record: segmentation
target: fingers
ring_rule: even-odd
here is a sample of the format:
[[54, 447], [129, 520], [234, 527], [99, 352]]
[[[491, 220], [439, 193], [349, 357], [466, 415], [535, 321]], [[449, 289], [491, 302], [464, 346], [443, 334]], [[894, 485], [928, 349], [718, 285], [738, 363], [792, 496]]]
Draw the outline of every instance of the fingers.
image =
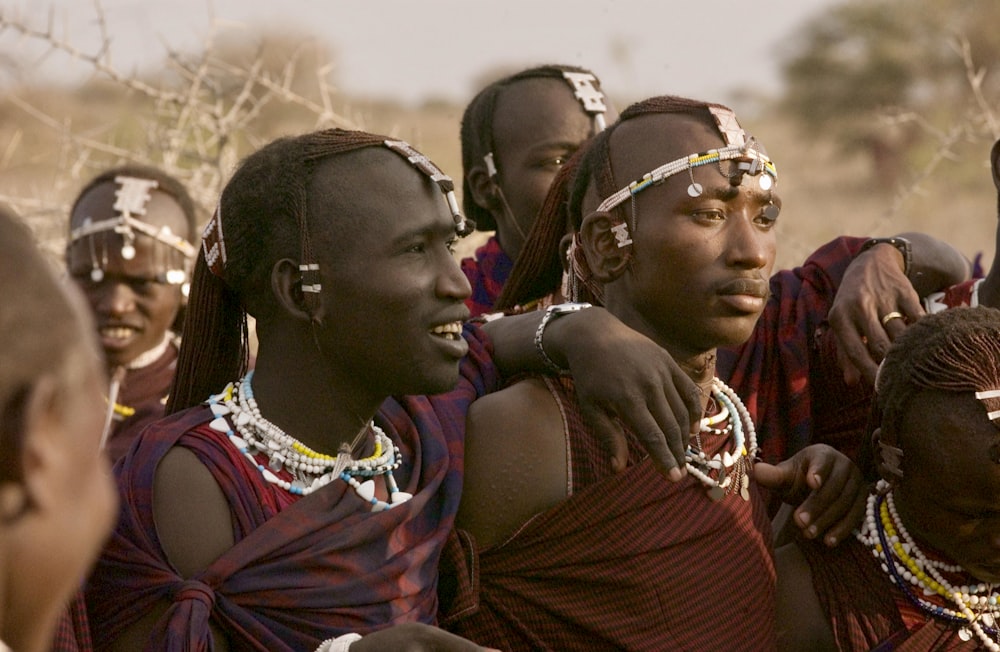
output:
[[[858, 469], [846, 456], [827, 446], [819, 445], [809, 447], [802, 452], [808, 460], [804, 468], [804, 480], [811, 490], [795, 511], [794, 519], [806, 538], [822, 537], [828, 545], [835, 545], [851, 532], [860, 523], [863, 516], [863, 495], [866, 489]], [[862, 499], [859, 503], [859, 492], [863, 494]]]
[[622, 428], [612, 417], [602, 410], [589, 406], [581, 406], [581, 415], [584, 421], [599, 440], [610, 456], [613, 470], [617, 473], [625, 469], [628, 457], [628, 445]]

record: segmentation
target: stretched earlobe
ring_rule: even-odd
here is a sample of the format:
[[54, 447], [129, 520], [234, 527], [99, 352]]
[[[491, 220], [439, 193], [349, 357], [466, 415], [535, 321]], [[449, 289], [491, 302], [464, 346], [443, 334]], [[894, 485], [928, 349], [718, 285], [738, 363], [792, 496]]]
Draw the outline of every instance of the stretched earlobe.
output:
[[476, 205], [488, 211], [493, 210], [498, 205], [497, 188], [495, 180], [490, 176], [485, 168], [481, 166], [475, 166], [468, 172], [467, 179], [472, 198]]
[[903, 478], [903, 471], [902, 466], [904, 453], [902, 449], [887, 441], [882, 432], [882, 428], [876, 428], [872, 434], [872, 442], [878, 454], [878, 470], [881, 477], [891, 483], [895, 481]]
[[583, 219], [580, 230], [583, 249], [594, 278], [601, 283], [607, 283], [615, 280], [623, 274], [630, 260], [632, 240], [629, 236], [628, 225], [607, 212], [592, 212]]

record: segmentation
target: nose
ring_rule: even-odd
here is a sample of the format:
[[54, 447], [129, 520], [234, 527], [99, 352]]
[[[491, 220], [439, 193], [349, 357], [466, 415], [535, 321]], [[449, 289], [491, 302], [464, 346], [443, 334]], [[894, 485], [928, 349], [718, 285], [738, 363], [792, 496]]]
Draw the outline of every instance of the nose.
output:
[[775, 238], [772, 230], [762, 228], [753, 221], [757, 215], [752, 209], [747, 208], [732, 215], [729, 222], [727, 246], [727, 262], [730, 267], [753, 270], [765, 268], [773, 261], [775, 253]]
[[450, 253], [442, 259], [437, 279], [436, 290], [438, 295], [443, 298], [455, 299], [459, 301], [465, 301], [471, 294], [471, 285], [455, 259]]
[[113, 316], [120, 316], [135, 310], [136, 296], [132, 288], [126, 283], [113, 280], [106, 280], [98, 290], [99, 295], [96, 307], [98, 313]]

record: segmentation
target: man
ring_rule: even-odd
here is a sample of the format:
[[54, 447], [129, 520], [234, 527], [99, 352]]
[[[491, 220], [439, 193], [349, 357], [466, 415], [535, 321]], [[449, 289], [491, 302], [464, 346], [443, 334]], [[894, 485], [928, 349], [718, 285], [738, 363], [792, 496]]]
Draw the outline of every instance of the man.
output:
[[[469, 285], [452, 255], [451, 244], [469, 229], [454, 200], [451, 179], [408, 144], [361, 132], [327, 130], [272, 142], [245, 160], [224, 189], [197, 261], [169, 417], [149, 427], [117, 467], [123, 500], [120, 523], [87, 588], [88, 605], [98, 646], [131, 651], [154, 641], [158, 650], [213, 644], [216, 649], [323, 650], [477, 650], [479, 646], [437, 629], [437, 565], [443, 543], [453, 523], [461, 489], [465, 410], [472, 400], [499, 385], [501, 371], [542, 369], [540, 347], [560, 365], [568, 365], [595, 396], [617, 389], [643, 406], [646, 397], [624, 375], [640, 379], [673, 377], [675, 366], [657, 347], [598, 308], [542, 325], [538, 313], [463, 328]], [[670, 409], [669, 399], [689, 410], [683, 399], [659, 389], [638, 419], [645, 426]], [[259, 343], [254, 372], [246, 374], [246, 314], [255, 316]], [[667, 467], [664, 443], [651, 453]], [[612, 408], [627, 416], [628, 404]]]
[[162, 416], [176, 365], [178, 345], [175, 329], [184, 303], [195, 249], [192, 244], [197, 230], [194, 203], [181, 183], [162, 171], [151, 167], [129, 165], [106, 170], [87, 183], [75, 200], [70, 215], [70, 232], [66, 252], [68, 272], [84, 293], [93, 312], [111, 384], [108, 393], [108, 423], [104, 446], [113, 462], [120, 458], [145, 425]]
[[758, 142], [746, 136], [729, 108], [682, 98], [659, 96], [627, 108], [617, 123], [588, 143], [570, 192], [568, 213], [576, 234], [570, 253], [573, 300], [599, 301], [615, 316], [665, 349], [700, 389], [699, 427], [681, 447], [671, 449], [678, 466], [664, 483], [643, 451], [644, 431], [628, 431], [623, 446], [609, 459], [593, 435], [570, 378], [535, 380], [478, 400], [469, 411], [466, 459], [467, 481], [445, 572], [454, 586], [442, 622], [455, 633], [504, 649], [563, 650], [770, 649], [773, 645], [774, 576], [767, 509], [758, 485], [775, 489], [799, 508], [798, 517], [820, 536], [842, 537], [850, 533], [862, 478], [847, 458], [826, 446], [811, 446], [777, 467], [754, 463], [758, 448], [754, 425], [738, 396], [716, 376], [716, 348], [737, 345], [749, 338], [766, 303], [776, 245], [773, 228], [782, 203], [774, 186], [778, 173]]
[[[103, 419], [103, 403], [99, 392], [104, 382], [89, 316], [81, 298], [58, 282], [48, 261], [39, 253], [28, 230], [7, 209], [0, 207], [0, 320], [5, 342], [0, 347], [0, 648], [28, 652], [51, 650], [54, 629], [69, 600], [95, 559], [112, 526], [116, 501], [108, 460], [97, 451]], [[76, 632], [66, 618], [57, 643], [61, 649], [90, 649], [85, 619], [79, 618]]]
[[897, 337], [879, 370], [868, 458], [877, 469], [878, 487], [868, 498], [866, 518], [856, 537], [833, 549], [799, 541], [778, 550], [780, 649], [793, 650], [997, 650], [1000, 620], [1000, 535], [997, 518], [1000, 495], [1000, 447], [997, 442], [1000, 405], [1000, 312], [989, 307], [947, 309], [920, 319]]
[[474, 316], [490, 312], [535, 221], [553, 178], [560, 167], [585, 140], [616, 118], [616, 111], [607, 104], [596, 75], [582, 68], [550, 65], [525, 70], [492, 83], [480, 91], [466, 108], [462, 119], [461, 136], [463, 167], [463, 203], [466, 214], [475, 222], [478, 231], [496, 231], [473, 257], [462, 259], [462, 267], [472, 286], [472, 295], [466, 302]]

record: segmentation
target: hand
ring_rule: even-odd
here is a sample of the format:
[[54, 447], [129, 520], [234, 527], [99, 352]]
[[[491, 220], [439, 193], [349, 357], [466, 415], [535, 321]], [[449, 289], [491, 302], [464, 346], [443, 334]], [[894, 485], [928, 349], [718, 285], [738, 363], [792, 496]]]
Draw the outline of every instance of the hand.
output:
[[[837, 356], [846, 384], [855, 385], [862, 379], [873, 385], [878, 367], [890, 344], [905, 328], [907, 324], [920, 318], [924, 313], [920, 298], [903, 272], [898, 251], [889, 244], [875, 246], [857, 256], [847, 268], [830, 310], [828, 319], [837, 341]], [[897, 312], [903, 316], [883, 321], [886, 316]]]
[[868, 488], [855, 464], [842, 453], [825, 444], [815, 444], [805, 448], [789, 459], [775, 465], [758, 462], [754, 467], [754, 478], [760, 486], [777, 491], [785, 502], [797, 507], [792, 519], [807, 539], [822, 537], [827, 546], [835, 546], [860, 525], [863, 519]]
[[674, 482], [684, 477], [684, 456], [691, 433], [698, 431], [702, 408], [698, 387], [664, 349], [650, 339], [626, 326], [607, 311], [595, 308], [585, 311], [586, 318], [577, 320], [574, 314], [558, 320], [572, 325], [574, 339], [578, 345], [568, 348], [566, 358], [573, 375], [582, 417], [611, 452], [613, 469], [619, 471], [625, 468], [627, 457], [627, 443], [616, 416], [634, 432], [660, 472]]
[[490, 648], [485, 648], [465, 639], [435, 627], [418, 623], [409, 623], [390, 627], [364, 636], [350, 645], [349, 652], [380, 652], [386, 650], [392, 650], [402, 652], [482, 652], [486, 651], [501, 652]]

